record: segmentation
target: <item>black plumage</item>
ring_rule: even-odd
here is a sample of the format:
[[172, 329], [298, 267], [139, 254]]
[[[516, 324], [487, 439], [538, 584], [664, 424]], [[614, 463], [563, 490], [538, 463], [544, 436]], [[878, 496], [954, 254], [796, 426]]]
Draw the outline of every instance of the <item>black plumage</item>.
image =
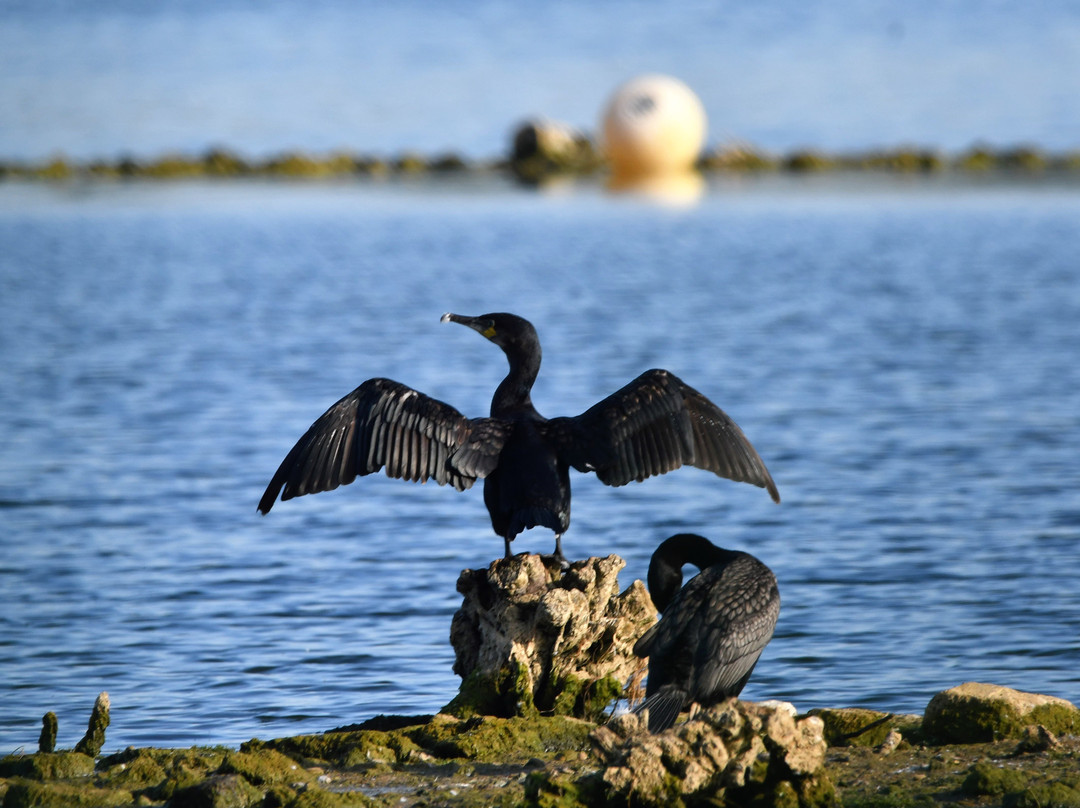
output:
[[[763, 649], [771, 639], [780, 609], [780, 597], [775, 576], [767, 566], [747, 553], [722, 549], [701, 536], [680, 533], [664, 541], [653, 554], [648, 573], [650, 596], [663, 617], [635, 643], [634, 654], [649, 659], [646, 699], [636, 710], [649, 709], [649, 730], [657, 733], [671, 726], [684, 708], [695, 703], [704, 707], [738, 695], [746, 685]], [[689, 562], [701, 571], [682, 587], [682, 567]]]
[[529, 322], [512, 314], [495, 313], [474, 317], [447, 314], [441, 319], [471, 327], [504, 350], [510, 369], [494, 393], [489, 417], [468, 418], [450, 406], [390, 379], [370, 379], [330, 407], [306, 432], [281, 462], [257, 508], [267, 514], [280, 494], [282, 500], [332, 489], [383, 468], [388, 476], [421, 482], [431, 479], [462, 491], [483, 478], [485, 500], [495, 532], [504, 538], [506, 555], [515, 536], [527, 528], [545, 526], [556, 533], [556, 556], [562, 560], [561, 539], [570, 522], [570, 467], [595, 474], [607, 485], [618, 486], [691, 464], [731, 479], [764, 487], [778, 503], [778, 491], [763, 461], [737, 425], [713, 403], [666, 370], [650, 370], [576, 417], [543, 418], [533, 406], [530, 393], [540, 367], [541, 351], [536, 331]]

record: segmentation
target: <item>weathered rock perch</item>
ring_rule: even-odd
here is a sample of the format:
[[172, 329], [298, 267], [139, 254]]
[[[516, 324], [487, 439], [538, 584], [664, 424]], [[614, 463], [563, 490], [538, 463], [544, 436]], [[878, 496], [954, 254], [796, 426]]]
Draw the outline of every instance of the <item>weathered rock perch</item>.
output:
[[1080, 734], [1080, 710], [1070, 702], [1057, 697], [1020, 691], [992, 684], [968, 682], [936, 694], [926, 707], [923, 722], [923, 732], [936, 743], [976, 743], [1022, 737], [1027, 727], [1042, 727], [1054, 734]]
[[695, 718], [656, 735], [648, 734], [643, 717], [625, 713], [591, 734], [594, 752], [601, 762], [599, 771], [571, 781], [554, 776], [537, 777], [531, 786], [536, 796], [542, 793], [587, 804], [616, 804], [669, 807], [697, 804], [770, 805], [806, 808], [838, 805], [834, 788], [824, 769], [826, 748], [823, 720], [814, 716], [798, 719], [793, 705], [779, 702], [751, 703], [731, 699], [698, 712]]
[[478, 714], [504, 717], [534, 715], [540, 712], [597, 720], [622, 690], [624, 684], [643, 664], [631, 651], [636, 640], [655, 620], [656, 611], [643, 584], [638, 580], [619, 594], [617, 575], [626, 563], [616, 555], [575, 562], [565, 571], [539, 554], [496, 559], [487, 569], [462, 571], [456, 586], [464, 601], [452, 621], [450, 637], [456, 655], [454, 670], [463, 680], [459, 694], [443, 711], [459, 716]]

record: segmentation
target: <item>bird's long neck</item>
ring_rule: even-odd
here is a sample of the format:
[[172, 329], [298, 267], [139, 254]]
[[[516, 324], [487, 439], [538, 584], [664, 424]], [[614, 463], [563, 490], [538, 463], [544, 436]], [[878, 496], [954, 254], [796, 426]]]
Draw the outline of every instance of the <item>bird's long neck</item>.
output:
[[702, 570], [726, 560], [734, 553], [718, 547], [703, 537], [692, 534], [678, 534], [664, 541], [656, 550], [651, 561], [648, 575], [650, 595], [659, 612], [663, 612], [682, 586], [683, 580], [682, 567], [687, 564], [692, 564]]
[[538, 342], [527, 345], [523, 348], [516, 346], [512, 349], [504, 349], [510, 365], [508, 374], [497, 387], [491, 403], [491, 416], [497, 416], [524, 409], [535, 411], [531, 399], [531, 390], [539, 372], [541, 353]]

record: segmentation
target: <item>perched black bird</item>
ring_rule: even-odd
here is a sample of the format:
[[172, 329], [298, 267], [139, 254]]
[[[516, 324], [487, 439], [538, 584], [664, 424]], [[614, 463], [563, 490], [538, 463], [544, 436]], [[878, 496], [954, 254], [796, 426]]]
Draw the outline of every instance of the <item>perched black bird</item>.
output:
[[534, 408], [529, 394], [540, 368], [541, 350], [535, 329], [527, 320], [511, 314], [495, 313], [475, 317], [447, 314], [441, 319], [469, 326], [503, 349], [511, 369], [494, 393], [489, 418], [467, 418], [451, 406], [384, 377], [368, 380], [328, 409], [308, 430], [283, 460], [257, 507], [267, 514], [281, 493], [282, 500], [332, 489], [385, 467], [387, 476], [422, 482], [430, 478], [463, 491], [484, 478], [484, 498], [495, 532], [504, 538], [507, 557], [514, 537], [525, 529], [544, 525], [556, 533], [555, 556], [563, 562], [561, 539], [570, 522], [570, 466], [582, 472], [594, 471], [603, 483], [617, 487], [690, 464], [718, 475], [763, 487], [779, 502], [777, 489], [761, 458], [736, 424], [712, 402], [665, 370], [651, 370], [578, 416], [546, 419]]
[[[679, 713], [690, 704], [707, 706], [739, 694], [748, 681], [760, 655], [771, 638], [781, 608], [776, 577], [766, 565], [747, 553], [722, 549], [701, 536], [680, 533], [665, 540], [652, 555], [648, 575], [650, 596], [663, 617], [635, 643], [634, 654], [649, 658], [646, 699], [636, 710], [649, 709], [649, 731], [659, 732], [673, 725]], [[701, 571], [683, 587], [682, 567], [689, 562]]]

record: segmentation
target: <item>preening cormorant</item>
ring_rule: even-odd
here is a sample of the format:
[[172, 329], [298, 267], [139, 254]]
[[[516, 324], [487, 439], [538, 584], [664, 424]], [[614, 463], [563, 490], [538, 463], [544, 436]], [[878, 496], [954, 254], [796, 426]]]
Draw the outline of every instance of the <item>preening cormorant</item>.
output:
[[[701, 536], [680, 533], [665, 540], [652, 555], [648, 573], [649, 593], [662, 618], [635, 643], [634, 654], [649, 658], [646, 699], [636, 710], [649, 709], [648, 730], [657, 733], [671, 726], [684, 708], [694, 703], [707, 706], [739, 694], [745, 686], [764, 647], [771, 639], [781, 606], [776, 577], [766, 565], [747, 553], [722, 549]], [[682, 567], [689, 562], [701, 571], [682, 587]]]
[[468, 418], [449, 405], [387, 378], [370, 379], [330, 407], [304, 434], [280, 464], [257, 509], [266, 515], [277, 500], [330, 490], [385, 467], [387, 476], [422, 482], [431, 479], [464, 491], [478, 479], [484, 479], [484, 498], [495, 532], [504, 538], [506, 556], [510, 556], [510, 542], [525, 529], [544, 525], [556, 533], [555, 556], [563, 562], [561, 539], [570, 522], [569, 467], [596, 474], [606, 485], [619, 486], [691, 464], [722, 476], [766, 488], [777, 503], [778, 491], [763, 461], [734, 421], [704, 396], [665, 370], [652, 369], [578, 416], [546, 419], [533, 406], [530, 393], [540, 367], [541, 349], [535, 329], [526, 319], [504, 312], [471, 317], [447, 313], [441, 320], [469, 326], [500, 347], [509, 361], [509, 372], [496, 389], [488, 417]]

